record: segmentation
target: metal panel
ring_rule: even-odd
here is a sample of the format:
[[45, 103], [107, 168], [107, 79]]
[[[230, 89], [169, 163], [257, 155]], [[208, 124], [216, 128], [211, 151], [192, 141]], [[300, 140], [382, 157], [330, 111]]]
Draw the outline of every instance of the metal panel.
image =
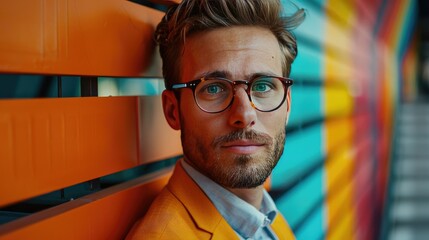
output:
[[63, 0], [26, 0], [24, 1], [1, 1], [0, 6], [0, 53], [0, 72], [9, 73], [22, 73], [68, 75], [123, 76], [138, 76], [142, 75], [161, 76], [160, 63], [153, 39], [154, 28], [162, 16], [162, 12], [151, 9], [128, 1], [116, 0], [99, 0], [95, 1], [75, 0], [71, 1]]
[[98, 239], [102, 240], [107, 239], [124, 239], [126, 235], [137, 219], [141, 217], [147, 210], [155, 196], [158, 194], [165, 185], [170, 176], [171, 169], [164, 169], [163, 171], [137, 178], [132, 180], [84, 197], [63, 204], [31, 215], [9, 223], [0, 226], [0, 239], [4, 240], [13, 239], [90, 239], [94, 240]]
[[8, 204], [102, 176], [119, 171], [145, 163], [179, 155], [181, 151], [179, 132], [171, 130], [163, 116], [160, 96], [153, 97], [134, 97], [76, 98], [21, 100], [0, 100], [0, 132], [4, 133], [0, 143], [0, 206]]

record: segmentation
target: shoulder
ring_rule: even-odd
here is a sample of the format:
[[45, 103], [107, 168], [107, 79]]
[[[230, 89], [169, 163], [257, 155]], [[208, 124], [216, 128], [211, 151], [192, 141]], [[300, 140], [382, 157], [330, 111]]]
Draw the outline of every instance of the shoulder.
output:
[[145, 216], [136, 223], [126, 239], [189, 239], [189, 236], [195, 236], [195, 238], [201, 238], [197, 236], [202, 234], [198, 229], [186, 208], [176, 196], [171, 193], [168, 188], [164, 188], [154, 201]]

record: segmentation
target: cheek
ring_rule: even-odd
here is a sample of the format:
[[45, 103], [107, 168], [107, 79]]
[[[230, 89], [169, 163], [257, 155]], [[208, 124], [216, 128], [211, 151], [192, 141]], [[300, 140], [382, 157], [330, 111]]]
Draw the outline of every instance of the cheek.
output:
[[264, 113], [260, 114], [258, 118], [262, 123], [266, 129], [268, 131], [272, 134], [277, 134], [280, 130], [284, 130], [288, 116], [287, 107], [285, 106], [273, 112], [269, 113]]
[[199, 110], [198, 106], [195, 103], [192, 92], [190, 89], [186, 89], [181, 93], [180, 102], [180, 108], [179, 106], [181, 118], [182, 119], [188, 122], [192, 121], [198, 117], [197, 115]]
[[194, 101], [192, 96], [185, 96], [187, 98], [182, 100], [180, 110], [181, 108], [181, 123], [182, 131], [188, 136], [186, 137], [191, 137], [197, 139], [197, 140], [206, 135], [208, 135], [213, 127], [213, 125], [207, 116], [207, 114], [201, 111]]

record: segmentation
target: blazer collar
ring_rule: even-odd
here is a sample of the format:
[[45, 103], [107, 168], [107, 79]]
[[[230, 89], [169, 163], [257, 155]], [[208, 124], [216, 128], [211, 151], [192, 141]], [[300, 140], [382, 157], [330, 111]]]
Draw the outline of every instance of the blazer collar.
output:
[[283, 240], [281, 239], [294, 240], [296, 239], [290, 227], [280, 212], [276, 215], [276, 216], [271, 226], [273, 230], [276, 234], [278, 238], [278, 239]]
[[200, 188], [185, 171], [179, 160], [176, 164], [173, 174], [167, 186], [168, 189], [181, 201], [192, 217], [198, 227], [203, 230], [213, 234], [212, 239], [229, 239], [238, 238], [237, 234], [234, 231], [220, 214], [212, 203]]
[[[190, 214], [197, 226], [202, 230], [212, 234], [212, 239], [216, 240], [227, 239], [239, 239], [237, 234], [220, 214], [209, 199], [200, 188], [185, 171], [179, 160], [176, 164], [173, 174], [167, 186], [168, 189], [179, 199]], [[278, 213], [271, 226], [279, 239], [295, 239], [295, 238], [290, 228], [282, 214]]]

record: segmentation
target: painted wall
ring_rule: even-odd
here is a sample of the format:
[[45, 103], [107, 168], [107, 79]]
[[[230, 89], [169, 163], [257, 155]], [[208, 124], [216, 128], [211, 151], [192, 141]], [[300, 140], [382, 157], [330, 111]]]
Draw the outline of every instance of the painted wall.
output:
[[[0, 43], [3, 54], [0, 58], [0, 98], [17, 98], [51, 97], [50, 99], [0, 100], [0, 128], [9, 134], [0, 136], [1, 147], [0, 190], [0, 239], [9, 233], [33, 236], [55, 225], [59, 233], [69, 229], [94, 237], [94, 230], [62, 223], [61, 215], [71, 222], [79, 222], [80, 214], [72, 215], [77, 211], [84, 215], [90, 211], [67, 199], [80, 199], [83, 205], [96, 192], [104, 192], [106, 202], [114, 195], [102, 187], [81, 190], [83, 185], [92, 183], [95, 178], [103, 185], [110, 185], [138, 176], [150, 176], [151, 171], [170, 168], [180, 153], [179, 136], [162, 130], [166, 128], [159, 108], [160, 94], [163, 90], [159, 69], [159, 59], [152, 55], [154, 47], [150, 39], [160, 12], [123, 1], [103, 1], [102, 8], [94, 2], [81, 1], [72, 7], [61, 5], [44, 5], [44, 1], [34, 1], [35, 7], [18, 21], [12, 21], [16, 14], [2, 15], [5, 27], [0, 30], [5, 37]], [[303, 24], [295, 30], [299, 46], [298, 57], [292, 67], [292, 111], [287, 129], [287, 136], [284, 153], [270, 180], [271, 193], [299, 239], [377, 239], [388, 180], [390, 154], [394, 133], [396, 106], [401, 99], [411, 99], [415, 96], [417, 43], [413, 37], [416, 13], [416, 0], [307, 0], [295, 2], [298, 6], [306, 9], [307, 17]], [[62, 78], [63, 97], [79, 96], [80, 76], [98, 76], [98, 96], [155, 95], [151, 97], [66, 98], [57, 100], [58, 81], [52, 76], [73, 75]], [[34, 29], [34, 21], [40, 21], [41, 26], [51, 26], [55, 29], [67, 28], [69, 35], [56, 35]], [[108, 134], [101, 139], [109, 139], [112, 127], [123, 139], [119, 145], [114, 141], [100, 141], [98, 132]], [[16, 208], [12, 211], [7, 207], [18, 202], [24, 207], [31, 206], [37, 210], [29, 213], [23, 212]], [[95, 47], [103, 56], [81, 50], [81, 39], [86, 39], [90, 48]], [[67, 151], [81, 154], [63, 164], [55, 154], [70, 156]], [[141, 31], [124, 30], [131, 16]], [[138, 34], [130, 38], [105, 37], [110, 41], [99, 44], [101, 36], [127, 36], [129, 32]], [[41, 18], [40, 14], [52, 13], [60, 16], [53, 26], [50, 18]], [[117, 124], [113, 116], [118, 112], [123, 112], [124, 124]], [[107, 147], [125, 155], [118, 157], [105, 153]], [[142, 49], [143, 57], [134, 55], [136, 41]], [[48, 53], [41, 51], [33, 39], [42, 41]], [[87, 4], [99, 15], [87, 14], [83, 4]], [[83, 17], [91, 16], [91, 24], [79, 25]], [[62, 20], [62, 11], [68, 11], [68, 22]], [[99, 218], [86, 225], [101, 226]], [[118, 57], [106, 58], [112, 48]], [[75, 125], [75, 130], [67, 126], [67, 117]], [[293, 5], [283, 1], [286, 13]], [[105, 235], [109, 224], [99, 230]], [[107, 158], [115, 164], [103, 165]], [[118, 5], [127, 11], [117, 13]], [[38, 56], [35, 67], [32, 53]], [[166, 146], [168, 142], [177, 143], [174, 147]], [[9, 9], [15, 5], [9, 3], [4, 9]], [[60, 175], [63, 183], [54, 180]], [[36, 223], [45, 222], [43, 229]], [[46, 204], [56, 208], [46, 210]], [[97, 207], [101, 206], [95, 201], [90, 201]], [[152, 78], [134, 78], [142, 75]], [[57, 149], [51, 142], [63, 147]], [[18, 2], [15, 10], [22, 9]], [[114, 205], [120, 209], [124, 203]], [[102, 120], [111, 115], [110, 121]], [[141, 191], [146, 192], [150, 190], [142, 187]], [[79, 144], [70, 144], [71, 139]], [[124, 191], [130, 187], [124, 184]], [[159, 149], [151, 145], [165, 147]], [[84, 112], [80, 106], [86, 106]]]
[[[285, 147], [285, 152], [272, 176], [272, 192], [280, 209], [286, 217], [299, 239], [377, 239], [384, 204], [395, 118], [396, 106], [401, 99], [411, 99], [415, 96], [416, 48], [413, 37], [416, 14], [416, 1], [399, 0], [389, 1], [349, 0], [312, 0], [310, 1], [296, 1], [297, 6], [307, 9], [307, 17], [304, 23], [295, 31], [299, 45], [299, 54], [292, 68], [292, 77], [296, 83], [292, 88], [292, 110]], [[285, 8], [289, 6], [284, 0]]]

